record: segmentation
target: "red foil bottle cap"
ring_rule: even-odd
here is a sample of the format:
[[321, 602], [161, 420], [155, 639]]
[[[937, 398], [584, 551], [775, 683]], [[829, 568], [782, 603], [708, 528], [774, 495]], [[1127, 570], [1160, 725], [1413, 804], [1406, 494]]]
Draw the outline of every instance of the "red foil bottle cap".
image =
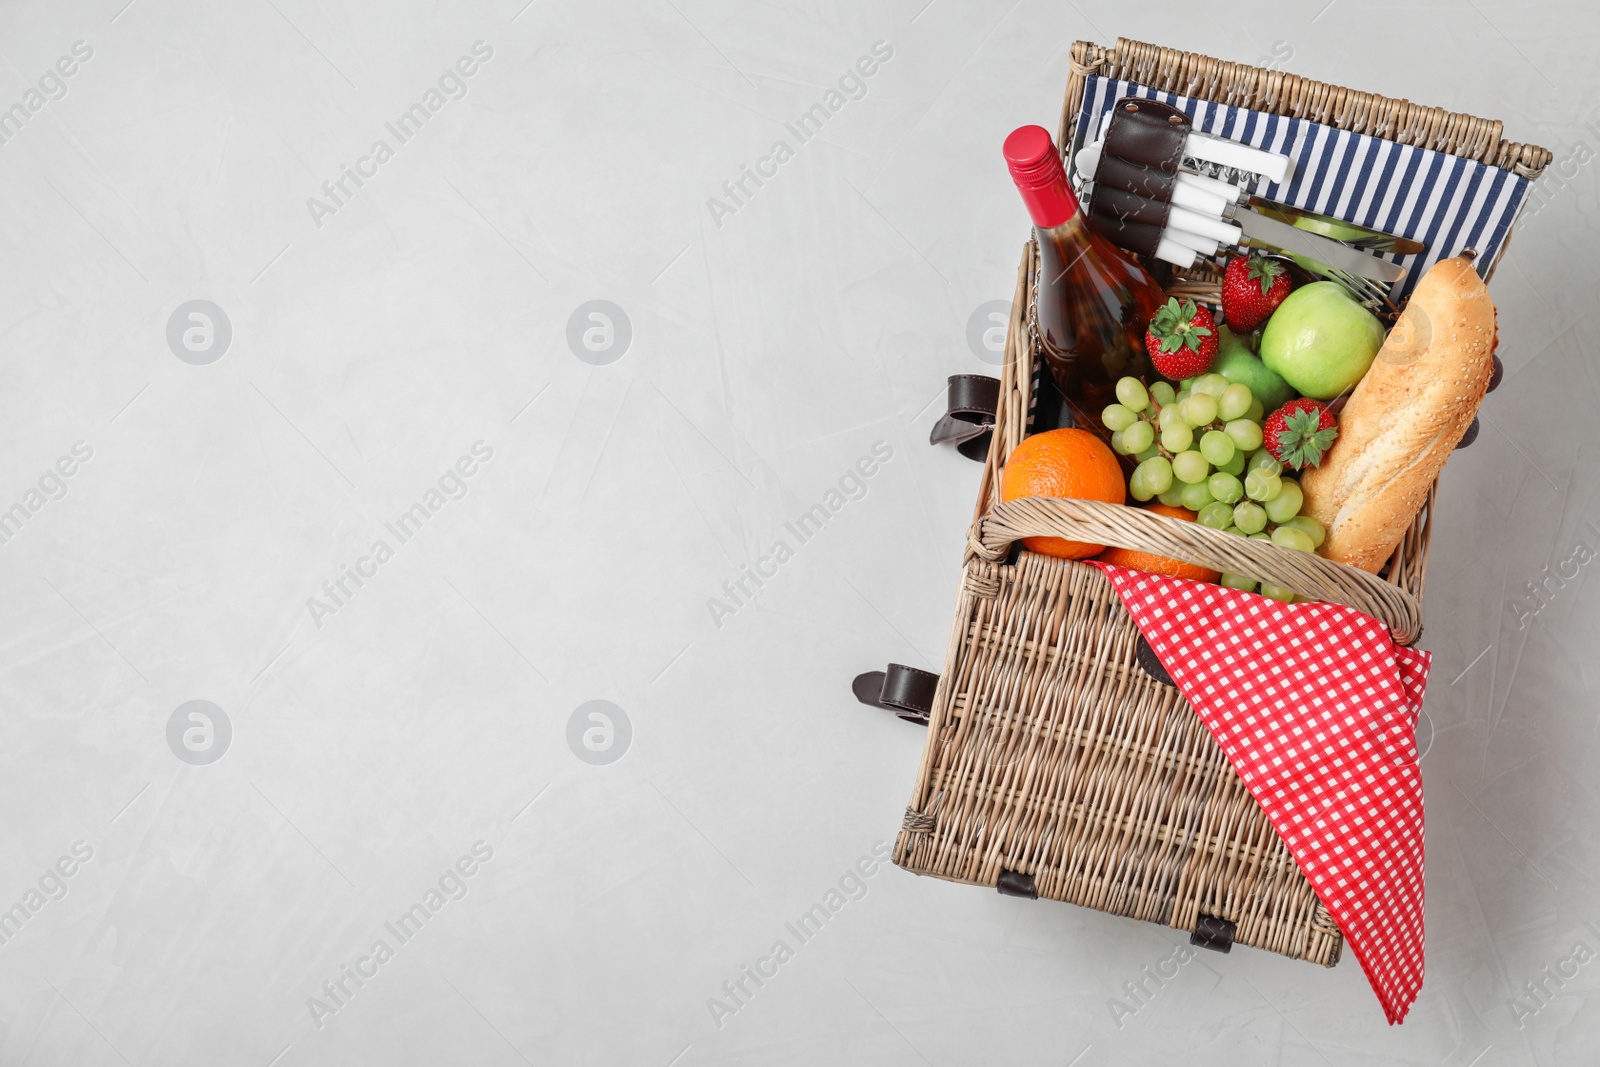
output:
[[1078, 213], [1079, 205], [1068, 184], [1060, 155], [1048, 131], [1036, 124], [1015, 129], [1005, 140], [1003, 151], [1012, 177], [1036, 226], [1048, 228], [1060, 225]]

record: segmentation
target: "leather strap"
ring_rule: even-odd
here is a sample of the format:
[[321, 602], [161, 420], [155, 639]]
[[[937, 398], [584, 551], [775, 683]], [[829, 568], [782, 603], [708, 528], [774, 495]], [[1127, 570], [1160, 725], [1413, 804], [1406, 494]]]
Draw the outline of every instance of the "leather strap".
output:
[[1175, 683], [1147, 640], [1141, 632], [1136, 647], [1136, 661], [1139, 667], [1152, 678], [1163, 685], [1176, 688]]
[[1176, 173], [1182, 160], [1184, 143], [1193, 125], [1185, 113], [1170, 105], [1146, 98], [1126, 97], [1115, 104], [1101, 154], [1156, 168], [1169, 173]]
[[1011, 870], [1002, 869], [997, 879], [996, 889], [1002, 895], [1022, 897], [1028, 899], [1039, 899], [1034, 875]]
[[1096, 188], [1103, 187], [1131, 192], [1150, 199], [1170, 202], [1177, 182], [1176, 173], [1120, 159], [1102, 152], [1094, 177]]
[[986, 458], [995, 421], [1001, 381], [988, 375], [950, 375], [947, 387], [947, 412], [935, 425], [930, 434], [930, 444], [954, 443], [958, 451], [967, 458], [981, 462]]
[[1089, 224], [1119, 247], [1145, 257], [1153, 257], [1163, 232], [1162, 227], [1147, 223], [1091, 210], [1088, 218]]
[[891, 662], [885, 671], [866, 672], [853, 679], [852, 690], [861, 703], [892, 711], [906, 721], [927, 725], [939, 679], [939, 675]]
[[1146, 197], [1137, 193], [1097, 184], [1090, 199], [1091, 212], [1121, 219], [1165, 228], [1171, 209], [1170, 203]]
[[1153, 257], [1170, 213], [1170, 203], [1191, 122], [1181, 110], [1157, 101], [1126, 96], [1114, 106], [1095, 174], [1095, 189], [1090, 201], [1088, 219], [1091, 225], [1115, 244], [1148, 259]]
[[1200, 913], [1197, 919], [1196, 927], [1191, 934], [1190, 945], [1209, 949], [1226, 954], [1230, 952], [1236, 932], [1236, 924], [1228, 920]]
[[1136, 193], [1096, 184], [1090, 202], [1089, 220], [1092, 226], [1118, 246], [1144, 256], [1152, 256], [1166, 226], [1171, 207], [1169, 203], [1148, 198]]

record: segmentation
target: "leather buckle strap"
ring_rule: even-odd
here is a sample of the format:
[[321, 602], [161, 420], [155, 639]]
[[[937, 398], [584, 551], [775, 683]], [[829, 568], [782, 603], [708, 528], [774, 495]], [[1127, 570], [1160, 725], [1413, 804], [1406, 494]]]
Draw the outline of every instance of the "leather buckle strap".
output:
[[950, 376], [947, 385], [947, 413], [935, 424], [930, 435], [930, 444], [954, 443], [958, 451], [967, 458], [981, 462], [986, 458], [995, 421], [1000, 391], [1000, 380], [989, 376], [967, 374]]
[[1179, 169], [1187, 136], [1192, 131], [1192, 122], [1184, 112], [1170, 105], [1152, 99], [1125, 97], [1115, 104], [1103, 144], [1102, 155], [1157, 168], [1168, 173], [1174, 173]]
[[1003, 895], [1014, 896], [1030, 899], [1039, 899], [1035, 876], [1012, 870], [1001, 869], [996, 885], [997, 891]]
[[1100, 232], [1118, 246], [1145, 256], [1153, 256], [1171, 213], [1171, 203], [1148, 198], [1139, 194], [1097, 183], [1090, 201], [1089, 222]]
[[1096, 189], [1105, 188], [1124, 191], [1157, 201], [1170, 202], [1177, 182], [1176, 174], [1119, 159], [1102, 153], [1093, 178]]
[[1161, 230], [1166, 227], [1171, 210], [1170, 201], [1153, 199], [1131, 192], [1096, 183], [1090, 202], [1090, 209], [1092, 213], [1118, 219], [1152, 225]]
[[1216, 916], [1200, 914], [1197, 919], [1196, 927], [1191, 934], [1190, 944], [1226, 954], [1230, 952], [1236, 934], [1236, 923]]
[[1163, 227], [1124, 216], [1106, 212], [1092, 208], [1087, 220], [1095, 229], [1119, 247], [1146, 257], [1153, 257], [1163, 233]]
[[906, 721], [927, 725], [940, 675], [902, 665], [890, 663], [885, 671], [866, 672], [854, 678], [852, 687], [857, 699], [862, 703], [892, 711]]
[[1141, 632], [1136, 647], [1136, 662], [1144, 672], [1160, 684], [1176, 688], [1176, 684], [1148, 641]]
[[1155, 100], [1125, 97], [1114, 106], [1094, 176], [1095, 184], [1088, 216], [1091, 225], [1118, 246], [1146, 257], [1153, 257], [1165, 227], [1187, 137], [1193, 124], [1183, 111]]

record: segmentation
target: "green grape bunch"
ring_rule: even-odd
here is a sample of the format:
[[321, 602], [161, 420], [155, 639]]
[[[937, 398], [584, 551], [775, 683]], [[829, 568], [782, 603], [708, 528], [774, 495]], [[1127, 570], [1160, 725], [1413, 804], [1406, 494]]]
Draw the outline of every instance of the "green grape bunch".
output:
[[[1116, 385], [1117, 402], [1104, 408], [1101, 420], [1112, 433], [1112, 450], [1139, 461], [1128, 481], [1128, 494], [1141, 503], [1153, 499], [1197, 513], [1200, 524], [1241, 536], [1267, 540], [1285, 548], [1314, 553], [1324, 541], [1326, 531], [1316, 519], [1300, 514], [1304, 499], [1299, 485], [1263, 446], [1263, 404], [1244, 383], [1231, 383], [1219, 373], [1207, 373], [1176, 384], [1160, 380], [1147, 387], [1135, 377], [1123, 377]], [[1224, 574], [1221, 585], [1289, 603], [1296, 597], [1290, 590], [1240, 575]]]

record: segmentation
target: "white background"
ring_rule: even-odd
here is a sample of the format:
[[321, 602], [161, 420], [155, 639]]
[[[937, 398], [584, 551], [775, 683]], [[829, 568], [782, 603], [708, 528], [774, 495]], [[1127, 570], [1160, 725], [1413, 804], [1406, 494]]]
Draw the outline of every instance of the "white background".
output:
[[[77, 0], [0, 10], [0, 106], [10, 106], [80, 39], [94, 54], [0, 150], [0, 509], [16, 504], [78, 440], [94, 453], [0, 550], [0, 910], [21, 902], [76, 841], [94, 853], [0, 950], [0, 1063], [9, 1065], [676, 1064], [1562, 1064], [1592, 1061], [1600, 962], [1586, 963], [1535, 1015], [1523, 984], [1600, 940], [1595, 765], [1600, 610], [1588, 566], [1521, 629], [1514, 605], [1525, 584], [1600, 538], [1593, 327], [1598, 100], [1593, 7], [1573, 2], [1224, 4], [898, 3], [263, 0]], [[852, 699], [850, 677], [890, 660], [939, 669], [979, 465], [925, 444], [948, 373], [990, 370], [966, 342], [973, 310], [1010, 294], [1027, 222], [998, 155], [1004, 134], [1026, 121], [1055, 128], [1072, 40], [1121, 35], [1286, 69], [1505, 121], [1508, 136], [1551, 146], [1567, 176], [1519, 231], [1494, 281], [1506, 371], [1478, 443], [1446, 469], [1428, 584], [1428, 979], [1407, 1023], [1391, 1029], [1353, 958], [1331, 971], [1252, 950], [1201, 955], [1119, 1028], [1110, 1000], [1186, 939], [1179, 931], [877, 868], [817, 936], [802, 945], [784, 929], [897, 830], [926, 734]], [[221, 306], [234, 334], [221, 360], [196, 367], [168, 349], [167, 318], [193, 298]], [[223, 759], [190, 766], [167, 746], [168, 717], [194, 698], [221, 706], [234, 731]], [[566, 344], [568, 316], [594, 298], [623, 308], [633, 340], [609, 366], [582, 362]], [[624, 709], [633, 739], [619, 762], [594, 767], [568, 747], [568, 717], [596, 698]], [[880, 40], [894, 52], [818, 137], [801, 146], [785, 129]], [[894, 455], [808, 544], [784, 530], [880, 440]], [[406, 145], [384, 130], [481, 39], [494, 55]], [[494, 454], [406, 545], [384, 531], [479, 440]], [[385, 929], [480, 840], [494, 853], [406, 945]], [[382, 137], [395, 156], [319, 226], [306, 202]], [[715, 622], [707, 602], [783, 537], [795, 552], [750, 602]], [[396, 553], [334, 613], [315, 618], [306, 601], [384, 537]], [[732, 1015], [715, 1020], [707, 1002], [784, 938], [794, 955]], [[795, 154], [733, 214], [715, 218], [707, 202], [784, 138]], [[395, 955], [330, 1014], [307, 1004], [382, 937]]]

